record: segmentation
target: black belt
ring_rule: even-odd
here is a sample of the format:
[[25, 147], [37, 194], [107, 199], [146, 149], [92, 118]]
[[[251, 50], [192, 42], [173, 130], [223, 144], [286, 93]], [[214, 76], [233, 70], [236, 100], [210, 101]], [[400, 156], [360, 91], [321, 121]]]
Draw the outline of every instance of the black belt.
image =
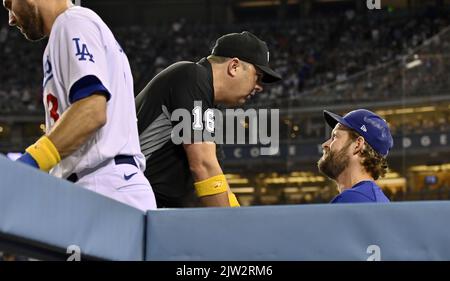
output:
[[[117, 165], [124, 164], [128, 164], [133, 165], [136, 167], [138, 167], [133, 157], [134, 156], [122, 155], [118, 155], [114, 157], [115, 164]], [[74, 183], [78, 181], [79, 179], [78, 175], [76, 173], [72, 173], [68, 178], [67, 176], [67, 180], [72, 182]]]

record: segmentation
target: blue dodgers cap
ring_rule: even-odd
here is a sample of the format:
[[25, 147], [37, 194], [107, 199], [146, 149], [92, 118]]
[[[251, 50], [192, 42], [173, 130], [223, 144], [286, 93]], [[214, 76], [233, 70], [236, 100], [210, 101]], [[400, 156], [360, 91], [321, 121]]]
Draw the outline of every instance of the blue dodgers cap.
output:
[[324, 110], [324, 117], [327, 123], [333, 128], [339, 123], [349, 128], [354, 130], [361, 135], [370, 146], [377, 152], [383, 156], [387, 156], [390, 150], [393, 146], [393, 139], [389, 128], [385, 120], [376, 114], [366, 109], [360, 109], [349, 112], [342, 117], [334, 113]]

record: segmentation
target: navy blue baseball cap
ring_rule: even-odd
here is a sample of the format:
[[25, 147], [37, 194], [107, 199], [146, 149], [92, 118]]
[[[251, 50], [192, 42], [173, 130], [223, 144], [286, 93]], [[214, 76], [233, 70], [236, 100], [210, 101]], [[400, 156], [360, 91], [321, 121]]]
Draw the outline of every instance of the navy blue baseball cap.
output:
[[252, 64], [263, 72], [262, 83], [273, 83], [282, 80], [282, 76], [269, 67], [270, 54], [266, 43], [253, 34], [247, 31], [244, 31], [240, 33], [232, 33], [221, 36], [223, 37], [218, 38], [212, 50], [211, 54], [217, 56], [228, 57], [232, 58], [235, 57]]
[[329, 126], [333, 128], [339, 123], [349, 128], [354, 130], [361, 135], [372, 148], [382, 156], [387, 156], [390, 150], [393, 146], [393, 139], [389, 128], [385, 120], [376, 114], [366, 109], [359, 109], [350, 112], [342, 117], [334, 113], [324, 110], [324, 117]]

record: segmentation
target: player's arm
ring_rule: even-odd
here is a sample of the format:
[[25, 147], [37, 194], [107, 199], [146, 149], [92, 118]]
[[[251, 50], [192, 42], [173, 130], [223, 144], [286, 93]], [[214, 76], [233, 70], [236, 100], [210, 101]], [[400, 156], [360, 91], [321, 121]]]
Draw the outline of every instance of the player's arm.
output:
[[215, 143], [205, 142], [204, 143], [184, 144], [184, 148], [186, 152], [190, 168], [194, 178], [196, 192], [204, 206], [211, 207], [238, 207], [239, 204], [235, 196], [230, 189], [217, 159], [216, 152], [216, 147]]
[[[53, 67], [54, 77], [64, 88], [60, 95], [66, 94], [71, 106], [67, 108], [48, 133], [31, 146], [26, 149], [26, 153], [18, 160], [34, 166], [44, 171], [48, 171], [60, 162], [62, 158], [71, 154], [87, 141], [90, 136], [106, 123], [106, 102], [112, 96], [108, 90], [109, 82], [107, 72], [108, 67], [104, 44], [100, 31], [92, 21], [86, 21], [75, 17], [52, 29], [53, 39], [49, 38], [48, 44], [53, 47], [50, 52], [50, 56], [57, 58], [61, 64], [60, 68]], [[80, 43], [85, 59], [81, 58], [79, 53]]]
[[52, 128], [48, 135], [49, 139], [53, 142], [61, 157], [63, 158], [71, 154], [77, 150], [97, 131], [106, 124], [107, 119], [106, 115], [107, 101], [105, 95], [101, 93], [95, 93], [72, 104], [62, 115]]
[[71, 105], [62, 115], [60, 119], [56, 122], [51, 131], [46, 135], [42, 137], [34, 144], [26, 149], [26, 153], [17, 160], [31, 165], [44, 171], [48, 171], [60, 162], [61, 159], [73, 153], [79, 148], [98, 130], [106, 123], [106, 98], [103, 93], [98, 93], [79, 100]]

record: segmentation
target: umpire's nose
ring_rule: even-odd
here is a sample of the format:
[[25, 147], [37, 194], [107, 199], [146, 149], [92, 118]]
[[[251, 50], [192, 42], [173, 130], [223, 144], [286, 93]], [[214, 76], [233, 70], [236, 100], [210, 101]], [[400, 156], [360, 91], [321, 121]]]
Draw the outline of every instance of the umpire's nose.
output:
[[263, 86], [261, 84], [257, 83], [256, 83], [254, 88], [255, 92], [256, 92], [258, 93], [263, 91]]
[[11, 11], [9, 11], [9, 17], [8, 24], [11, 26], [16, 26], [16, 19]]

